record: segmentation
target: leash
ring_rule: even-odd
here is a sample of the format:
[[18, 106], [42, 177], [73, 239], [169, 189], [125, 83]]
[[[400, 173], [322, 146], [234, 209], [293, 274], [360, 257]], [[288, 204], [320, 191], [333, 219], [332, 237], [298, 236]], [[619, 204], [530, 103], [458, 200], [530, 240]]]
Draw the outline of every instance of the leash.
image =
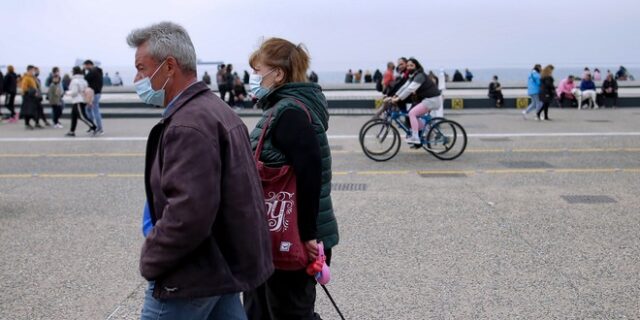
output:
[[321, 286], [325, 292], [331, 302], [342, 320], [346, 320], [345, 319], [343, 315], [339, 309], [337, 305], [332, 297], [329, 292], [325, 285], [321, 285]]

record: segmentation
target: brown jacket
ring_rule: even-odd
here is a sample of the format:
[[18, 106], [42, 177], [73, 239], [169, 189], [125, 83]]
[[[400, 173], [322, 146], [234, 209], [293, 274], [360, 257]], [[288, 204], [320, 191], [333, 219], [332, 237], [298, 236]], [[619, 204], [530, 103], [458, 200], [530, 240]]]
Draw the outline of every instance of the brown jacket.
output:
[[145, 171], [145, 187], [154, 227], [145, 240], [140, 257], [140, 272], [145, 279], [155, 281], [154, 298], [193, 298], [213, 296], [249, 290], [263, 283], [273, 273], [270, 239], [265, 217], [265, 208], [261, 184], [252, 156], [247, 129], [239, 117], [202, 82], [198, 82], [184, 91], [164, 117], [151, 131], [147, 144]]

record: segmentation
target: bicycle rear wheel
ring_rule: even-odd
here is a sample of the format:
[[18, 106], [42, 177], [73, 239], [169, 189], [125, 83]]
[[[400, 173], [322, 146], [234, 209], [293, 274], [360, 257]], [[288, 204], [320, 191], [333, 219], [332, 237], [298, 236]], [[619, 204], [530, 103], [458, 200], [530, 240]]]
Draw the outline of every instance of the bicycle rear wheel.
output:
[[442, 120], [432, 126], [426, 136], [426, 144], [425, 149], [437, 158], [441, 160], [453, 160], [460, 156], [466, 148], [467, 142], [466, 132], [462, 126], [456, 122], [449, 120]]
[[368, 126], [364, 127], [360, 136], [360, 144], [365, 155], [369, 158], [375, 161], [386, 161], [394, 157], [399, 151], [401, 143], [400, 135], [397, 129], [390, 123], [384, 120], [379, 120], [370, 123]]

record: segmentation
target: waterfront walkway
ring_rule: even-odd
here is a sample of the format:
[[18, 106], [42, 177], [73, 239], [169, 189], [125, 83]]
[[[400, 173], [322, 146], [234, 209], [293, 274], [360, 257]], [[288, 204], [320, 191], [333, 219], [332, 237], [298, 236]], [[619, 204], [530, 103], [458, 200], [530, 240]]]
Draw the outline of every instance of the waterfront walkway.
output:
[[[341, 232], [341, 243], [333, 250], [332, 281], [328, 287], [347, 319], [546, 319], [563, 318], [596, 319], [640, 319], [640, 201], [636, 193], [640, 188], [640, 108], [611, 110], [550, 110], [551, 122], [524, 121], [518, 110], [453, 110], [446, 115], [464, 125], [469, 136], [468, 149], [458, 160], [442, 162], [422, 151], [411, 150], [403, 145], [399, 154], [389, 162], [376, 163], [363, 156], [358, 144], [358, 129], [370, 116], [332, 116], [328, 138], [333, 156], [333, 201]], [[137, 268], [142, 238], [140, 226], [144, 195], [143, 174], [145, 142], [149, 130], [159, 118], [150, 119], [105, 119], [106, 136], [92, 139], [80, 133], [77, 138], [62, 138], [64, 130], [46, 129], [26, 132], [21, 125], [0, 124], [0, 296], [0, 319], [138, 319], [145, 285]], [[323, 291], [318, 290], [318, 309], [324, 319], [338, 319]], [[245, 122], [250, 129], [258, 119], [246, 116]]]

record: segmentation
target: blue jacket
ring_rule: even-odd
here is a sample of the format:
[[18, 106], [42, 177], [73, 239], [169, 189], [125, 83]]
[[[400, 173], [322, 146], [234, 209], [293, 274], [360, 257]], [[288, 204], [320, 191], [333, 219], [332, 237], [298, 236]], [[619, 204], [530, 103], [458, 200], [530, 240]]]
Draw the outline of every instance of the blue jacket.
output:
[[144, 210], [143, 213], [142, 228], [143, 236], [146, 237], [149, 233], [153, 227], [153, 223], [151, 217], [149, 206], [148, 202], [145, 202]]
[[540, 75], [536, 70], [532, 70], [529, 76], [528, 81], [528, 95], [536, 95], [540, 93], [540, 89], [541, 81]]
[[594, 82], [590, 80], [582, 80], [580, 85], [580, 89], [581, 91], [590, 90], [594, 90], [595, 92], [596, 88]]

